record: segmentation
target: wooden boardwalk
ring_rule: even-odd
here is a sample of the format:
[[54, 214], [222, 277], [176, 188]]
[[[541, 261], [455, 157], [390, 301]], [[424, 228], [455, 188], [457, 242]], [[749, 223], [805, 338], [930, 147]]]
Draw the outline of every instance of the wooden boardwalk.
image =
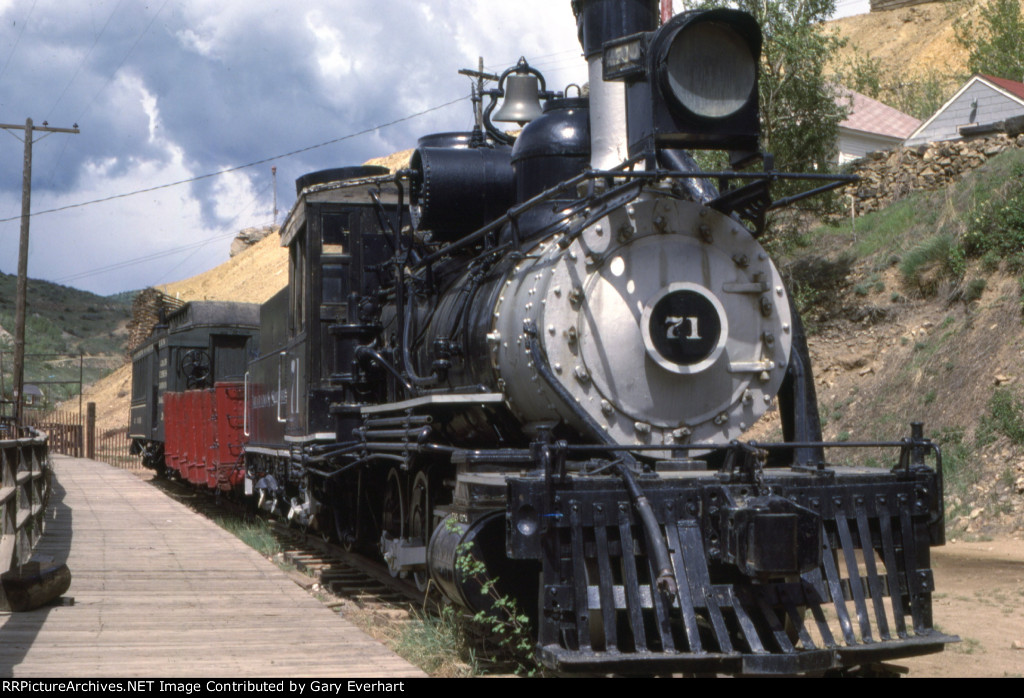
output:
[[73, 578], [67, 597], [74, 597], [74, 606], [52, 606], [25, 613], [0, 614], [0, 677], [247, 677], [413, 677], [425, 675], [306, 593], [273, 564], [215, 524], [184, 507], [134, 475], [95, 461], [53, 456], [56, 481], [47, 516], [48, 526], [36, 554], [67, 562]]

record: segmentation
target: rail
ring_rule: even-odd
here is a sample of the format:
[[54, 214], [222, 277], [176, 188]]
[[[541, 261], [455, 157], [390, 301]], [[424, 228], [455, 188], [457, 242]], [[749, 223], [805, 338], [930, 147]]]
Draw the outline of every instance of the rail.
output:
[[0, 428], [0, 509], [2, 516], [0, 523], [0, 574], [28, 561], [43, 532], [45, 511], [51, 488], [52, 471], [49, 460], [47, 434], [25, 427], [18, 434], [11, 424], [3, 424]]

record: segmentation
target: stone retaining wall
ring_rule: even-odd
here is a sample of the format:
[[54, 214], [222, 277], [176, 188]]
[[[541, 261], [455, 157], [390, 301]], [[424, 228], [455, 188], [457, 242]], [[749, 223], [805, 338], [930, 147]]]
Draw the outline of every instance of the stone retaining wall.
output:
[[855, 214], [859, 215], [881, 209], [893, 202], [901, 200], [913, 191], [939, 189], [985, 163], [990, 158], [1010, 148], [1024, 148], [1024, 134], [1013, 135], [1000, 133], [968, 140], [936, 142], [870, 154], [852, 164], [852, 172], [860, 176], [861, 180], [853, 194], [855, 201]]

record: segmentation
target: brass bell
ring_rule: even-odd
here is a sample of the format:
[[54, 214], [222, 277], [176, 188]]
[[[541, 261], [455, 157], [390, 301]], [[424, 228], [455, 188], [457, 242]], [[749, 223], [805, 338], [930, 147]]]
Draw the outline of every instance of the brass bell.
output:
[[493, 121], [508, 122], [515, 122], [522, 125], [541, 115], [543, 111], [539, 100], [539, 85], [538, 78], [532, 74], [516, 72], [508, 75], [506, 79], [505, 96], [503, 103], [493, 117]]

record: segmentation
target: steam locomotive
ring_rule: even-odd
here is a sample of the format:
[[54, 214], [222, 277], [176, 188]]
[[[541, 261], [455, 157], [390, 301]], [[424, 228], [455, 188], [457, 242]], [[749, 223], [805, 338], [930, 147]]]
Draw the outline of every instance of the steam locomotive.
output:
[[[557, 671], [790, 673], [841, 670], [939, 650], [955, 639], [932, 628], [929, 547], [944, 543], [941, 455], [916, 423], [901, 442], [824, 444], [805, 337], [783, 279], [758, 240], [768, 210], [849, 181], [841, 176], [780, 174], [759, 150], [758, 71], [762, 34], [751, 16], [732, 10], [686, 12], [660, 25], [653, 0], [573, 0], [591, 78], [588, 97], [547, 92], [541, 75], [524, 61], [499, 77], [497, 90], [475, 92], [477, 129], [422, 137], [406, 171], [357, 166], [313, 173], [297, 180], [298, 198], [280, 234], [289, 251], [289, 285], [260, 309], [257, 333], [250, 306], [192, 304], [171, 317], [137, 353], [131, 437], [148, 462], [199, 483], [252, 496], [259, 507], [334, 536], [350, 549], [378, 551], [395, 575], [410, 576], [469, 609], [492, 609], [496, 597], [512, 597], [535, 624], [539, 659]], [[492, 125], [496, 102], [538, 82], [547, 103], [515, 139]], [[891, 468], [839, 466], [826, 461], [826, 448], [891, 447]], [[779, 443], [743, 442], [739, 438], [776, 405], [784, 437]], [[710, 149], [728, 153], [730, 169], [703, 173], [689, 152]], [[784, 178], [809, 181], [806, 193], [775, 202], [768, 185]]]

